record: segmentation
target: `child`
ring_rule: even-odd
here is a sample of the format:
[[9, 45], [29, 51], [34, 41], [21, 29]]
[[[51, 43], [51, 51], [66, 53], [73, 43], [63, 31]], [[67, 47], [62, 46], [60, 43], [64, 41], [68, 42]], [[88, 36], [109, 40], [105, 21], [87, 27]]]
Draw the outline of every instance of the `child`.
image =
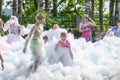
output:
[[27, 40], [26, 41], [25, 46], [23, 50], [24, 54], [26, 51], [26, 49], [29, 41], [32, 36], [30, 48], [31, 49], [34, 61], [30, 68], [32, 71], [32, 72], [36, 72], [38, 68], [39, 64], [41, 64], [43, 59], [44, 59], [45, 55], [44, 41], [43, 40], [41, 36], [41, 34], [43, 31], [43, 25], [45, 21], [45, 18], [43, 14], [38, 14], [36, 17], [36, 22], [31, 30]]
[[117, 23], [117, 29], [114, 33], [114, 34], [116, 37], [120, 37], [120, 19]]
[[60, 38], [61, 31], [62, 32], [68, 32], [64, 29], [60, 28], [58, 24], [54, 24], [52, 30], [51, 28], [48, 32], [48, 37], [50, 42], [55, 40], [52, 39], [54, 39], [59, 40]]
[[43, 38], [45, 44], [46, 43], [48, 42], [48, 36], [45, 35]]
[[118, 26], [114, 26], [109, 29], [106, 33], [106, 36], [113, 36], [120, 37], [120, 20], [118, 20], [117, 25]]
[[20, 39], [20, 35], [24, 34], [22, 33], [23, 31], [23, 26], [19, 24], [18, 19], [16, 16], [11, 16], [10, 19], [11, 20], [9, 20], [4, 24], [3, 31], [8, 31], [9, 33], [7, 36], [7, 42], [10, 44], [13, 42], [19, 41]]
[[[55, 47], [56, 54], [50, 57], [51, 61], [48, 62], [53, 63], [58, 63], [59, 61], [63, 63], [64, 66], [72, 65], [73, 54], [72, 54], [71, 50], [71, 46], [69, 41], [65, 39], [67, 39], [67, 33], [63, 32], [61, 34], [61, 40], [58, 41]], [[55, 57], [54, 58], [54, 56], [55, 56]]]
[[1, 66], [3, 71], [4, 68], [3, 59], [1, 55], [2, 54], [0, 54]]

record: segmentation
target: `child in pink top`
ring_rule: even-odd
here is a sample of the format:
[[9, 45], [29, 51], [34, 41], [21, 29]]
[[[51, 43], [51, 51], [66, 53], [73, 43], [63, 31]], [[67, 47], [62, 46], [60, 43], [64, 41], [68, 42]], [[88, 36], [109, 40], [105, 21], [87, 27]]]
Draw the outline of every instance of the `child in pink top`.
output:
[[50, 57], [50, 60], [52, 60], [48, 62], [53, 63], [55, 63], [62, 62], [64, 66], [72, 65], [73, 54], [72, 53], [70, 43], [67, 39], [66, 41], [67, 37], [67, 34], [64, 32], [62, 32], [61, 35], [61, 40], [58, 41], [55, 47], [55, 49], [56, 53]]

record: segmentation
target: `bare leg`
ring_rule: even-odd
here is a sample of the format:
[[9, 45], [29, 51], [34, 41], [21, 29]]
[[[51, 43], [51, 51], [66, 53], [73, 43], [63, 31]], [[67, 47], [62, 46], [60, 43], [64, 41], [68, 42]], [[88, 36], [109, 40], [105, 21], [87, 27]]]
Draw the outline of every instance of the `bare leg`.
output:
[[36, 72], [40, 63], [39, 59], [36, 59], [32, 66], [32, 71], [35, 72]]

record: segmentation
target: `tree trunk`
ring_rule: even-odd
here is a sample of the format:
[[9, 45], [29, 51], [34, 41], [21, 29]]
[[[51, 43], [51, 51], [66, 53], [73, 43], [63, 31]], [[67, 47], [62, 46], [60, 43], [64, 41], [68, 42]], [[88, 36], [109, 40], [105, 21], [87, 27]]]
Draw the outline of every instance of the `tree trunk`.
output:
[[111, 26], [114, 25], [114, 0], [110, 0], [109, 11], [110, 19], [109, 23]]
[[13, 0], [13, 15], [18, 16], [18, 0]]
[[85, 14], [91, 15], [90, 14], [91, 6], [90, 1], [91, 0], [85, 0]]
[[38, 3], [38, 11], [41, 11], [42, 10], [42, 6], [43, 0], [39, 0]]
[[94, 0], [91, 0], [91, 16], [90, 16], [93, 20], [94, 16]]
[[37, 11], [38, 6], [37, 2], [38, 1], [34, 0], [34, 5]]
[[48, 14], [49, 10], [49, 0], [45, 0], [45, 10]]
[[53, 0], [53, 16], [57, 16], [57, 0]]
[[99, 19], [100, 27], [100, 31], [103, 31], [103, 0], [99, 0]]
[[2, 0], [0, 0], [0, 18], [2, 15]]
[[18, 0], [18, 15], [21, 16], [22, 12], [22, 0]]
[[118, 6], [119, 0], [116, 0], [115, 3], [115, 18], [114, 22], [116, 26], [117, 23], [116, 22], [118, 21], [119, 13], [119, 7]]

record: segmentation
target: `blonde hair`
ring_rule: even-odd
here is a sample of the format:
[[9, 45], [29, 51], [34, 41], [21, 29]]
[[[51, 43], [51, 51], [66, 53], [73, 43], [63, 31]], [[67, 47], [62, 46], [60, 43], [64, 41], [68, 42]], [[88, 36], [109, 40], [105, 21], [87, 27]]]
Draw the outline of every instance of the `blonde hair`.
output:
[[84, 14], [82, 17], [82, 22], [84, 22], [84, 18], [86, 17], [90, 17], [89, 16], [88, 14]]
[[58, 24], [54, 24], [53, 27], [53, 29], [58, 29], [59, 27], [59, 25]]
[[40, 21], [42, 23], [46, 22], [45, 21], [45, 16], [42, 14], [37, 14], [36, 19], [36, 21]]
[[3, 26], [3, 22], [1, 18], [0, 19], [0, 28], [4, 27]]

